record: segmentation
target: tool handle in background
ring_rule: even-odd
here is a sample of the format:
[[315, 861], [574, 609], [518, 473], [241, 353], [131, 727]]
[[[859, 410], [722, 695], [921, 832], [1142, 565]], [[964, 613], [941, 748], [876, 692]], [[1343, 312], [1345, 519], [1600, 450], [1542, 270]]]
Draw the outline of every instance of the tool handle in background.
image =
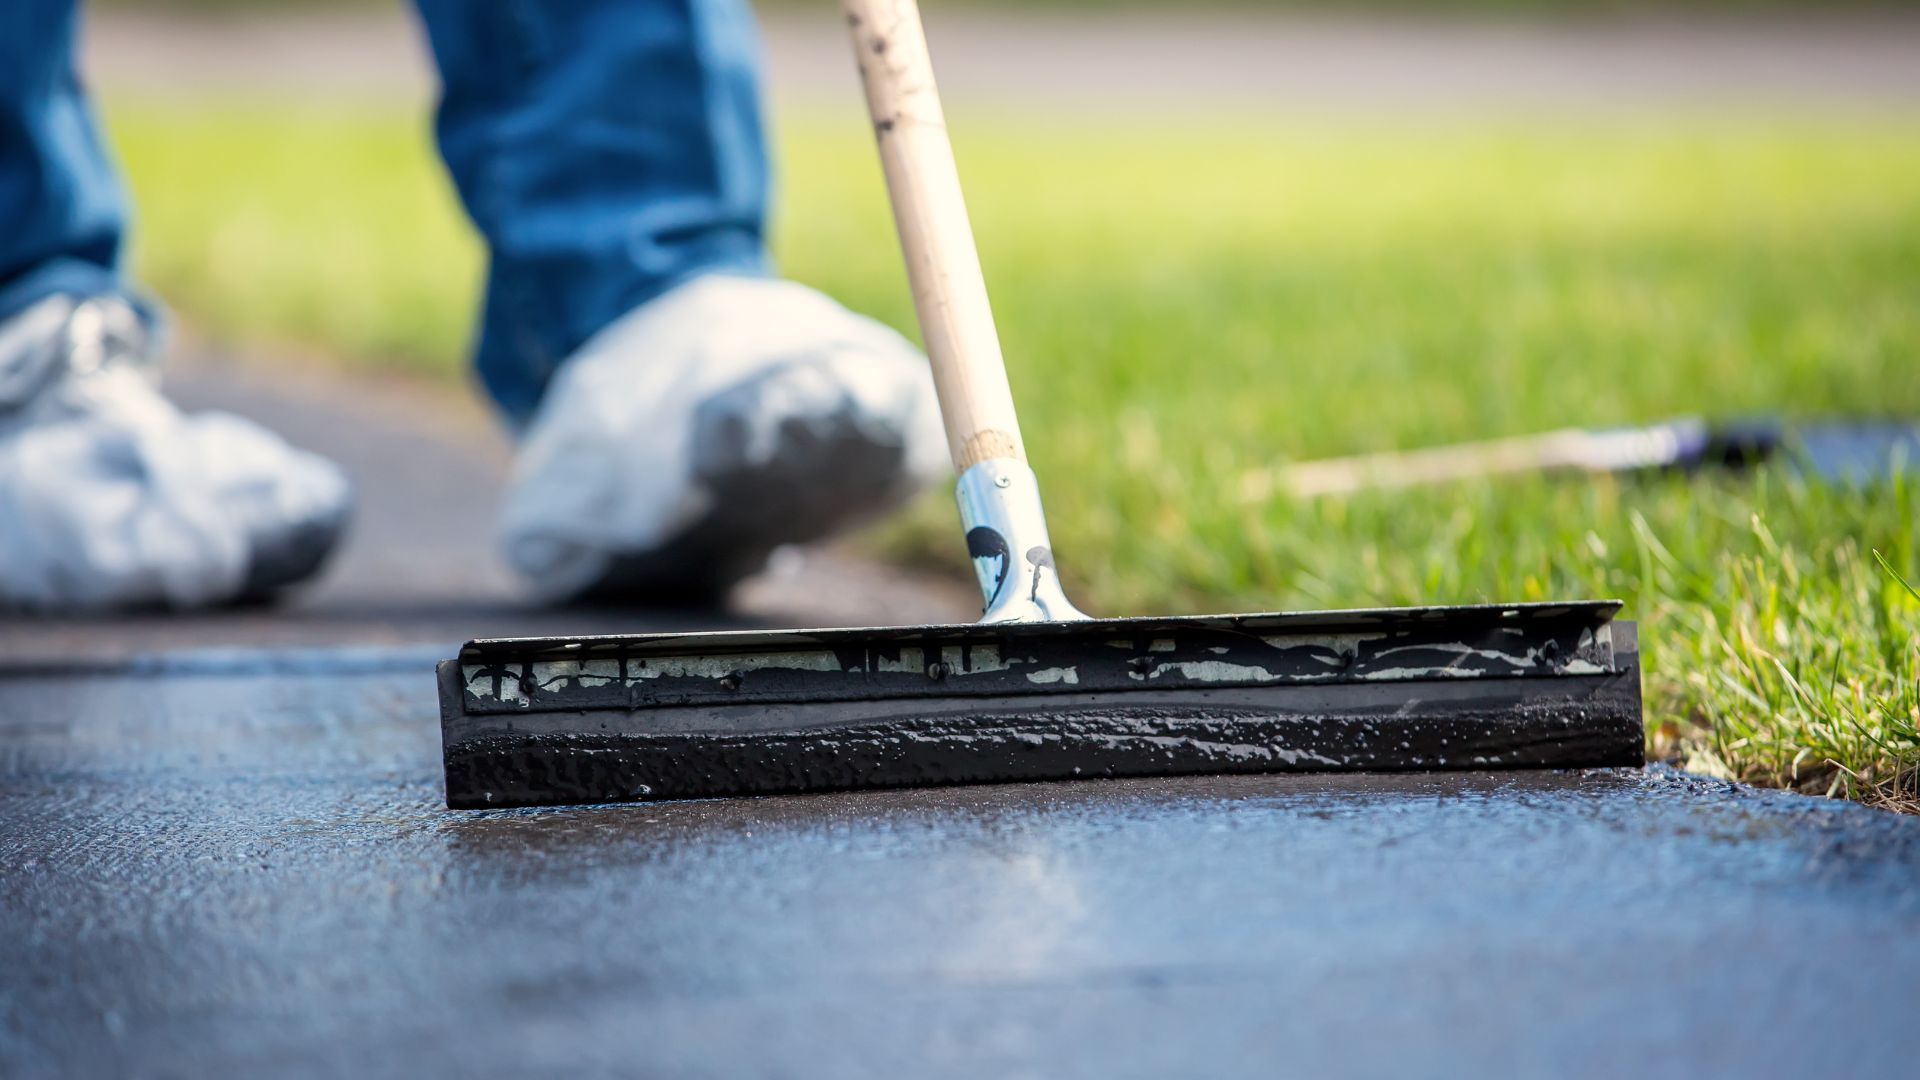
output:
[[[1412, 487], [1493, 476], [1563, 471], [1616, 474], [1641, 469], [1697, 465], [1713, 443], [1713, 432], [1698, 418], [1682, 418], [1654, 425], [1593, 430], [1575, 429], [1415, 450], [1375, 453], [1250, 470], [1241, 477], [1243, 502], [1263, 502], [1278, 493], [1303, 498]], [[1758, 427], [1743, 445], [1759, 447], [1767, 430], [1773, 430], [1772, 443], [1779, 442], [1778, 425]]]
[[922, 333], [929, 357], [954, 465], [961, 473], [985, 459], [1026, 459], [995, 326], [934, 78], [927, 43], [915, 0], [844, 0]]

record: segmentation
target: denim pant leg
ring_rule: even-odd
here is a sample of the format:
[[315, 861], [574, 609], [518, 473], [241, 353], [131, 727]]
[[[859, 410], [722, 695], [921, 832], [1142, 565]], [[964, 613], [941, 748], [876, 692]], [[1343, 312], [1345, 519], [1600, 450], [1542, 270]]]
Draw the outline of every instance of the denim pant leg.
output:
[[105, 150], [77, 73], [74, 53], [78, 14], [76, 0], [6, 0], [0, 3], [0, 320], [53, 293], [98, 294], [122, 289], [119, 264], [127, 213], [123, 192]]
[[757, 31], [743, 0], [417, 0], [444, 84], [436, 124], [439, 146], [460, 196], [489, 247], [491, 262], [475, 367], [503, 411], [516, 425], [527, 421], [555, 368], [587, 338], [634, 307], [688, 278], [709, 270], [766, 273], [764, 237], [769, 181], [759, 102]]

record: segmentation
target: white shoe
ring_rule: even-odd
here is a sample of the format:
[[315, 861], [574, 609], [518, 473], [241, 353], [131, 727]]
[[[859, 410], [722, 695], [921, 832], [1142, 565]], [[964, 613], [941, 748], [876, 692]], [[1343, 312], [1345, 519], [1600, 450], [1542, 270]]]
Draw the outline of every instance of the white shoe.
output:
[[816, 540], [896, 507], [947, 472], [945, 444], [927, 361], [899, 334], [802, 285], [778, 280], [709, 274], [635, 309], [587, 342], [559, 371], [527, 430], [504, 503], [502, 533], [508, 559], [545, 599], [619, 600], [659, 604], [711, 603], [783, 545]]
[[152, 336], [128, 302], [116, 297], [79, 298], [51, 296], [0, 325], [0, 606], [59, 612], [158, 606], [193, 608], [261, 597], [314, 574], [344, 528], [351, 500], [348, 480], [330, 461], [296, 450], [254, 423], [221, 412], [185, 416], [158, 393]]

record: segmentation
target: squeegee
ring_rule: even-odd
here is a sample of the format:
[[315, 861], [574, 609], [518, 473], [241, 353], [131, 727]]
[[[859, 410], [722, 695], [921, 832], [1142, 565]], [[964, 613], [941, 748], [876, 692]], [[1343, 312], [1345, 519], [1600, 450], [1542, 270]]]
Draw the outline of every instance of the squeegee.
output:
[[915, 0], [844, 0], [917, 310], [956, 469], [960, 523], [985, 601], [979, 623], [886, 628], [473, 640], [438, 668], [448, 806], [471, 808], [790, 793], [920, 785], [1231, 772], [1593, 767], [1642, 762], [1639, 650], [1633, 624], [1616, 620], [1619, 602], [1600, 601], [1157, 618], [1088, 618], [1063, 593], [1034, 472], [1028, 464]]

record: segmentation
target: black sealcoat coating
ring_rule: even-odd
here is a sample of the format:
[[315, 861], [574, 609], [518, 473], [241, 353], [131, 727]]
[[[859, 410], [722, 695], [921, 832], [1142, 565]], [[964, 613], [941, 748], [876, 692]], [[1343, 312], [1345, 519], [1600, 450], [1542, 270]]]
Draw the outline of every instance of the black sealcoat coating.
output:
[[0, 678], [0, 1076], [138, 1075], [1337, 1076], [1825, 1075], [1839, 1062], [1863, 1075], [1903, 1076], [1920, 1050], [1908, 988], [1920, 948], [1920, 819], [1653, 769], [1204, 776], [951, 787], [549, 809], [448, 812], [427, 670], [251, 672], [155, 670]]

